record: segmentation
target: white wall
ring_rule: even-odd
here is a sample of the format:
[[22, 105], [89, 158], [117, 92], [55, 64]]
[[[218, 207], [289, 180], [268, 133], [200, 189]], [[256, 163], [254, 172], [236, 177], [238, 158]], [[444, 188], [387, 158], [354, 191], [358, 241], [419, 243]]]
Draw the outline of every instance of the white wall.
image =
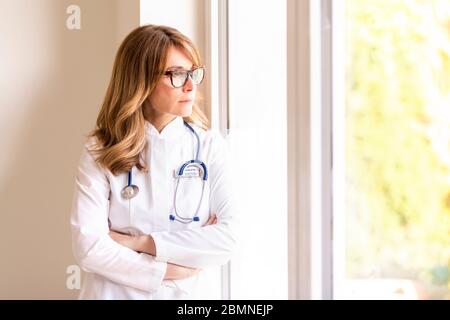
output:
[[203, 43], [204, 17], [204, 3], [211, 0], [140, 0], [140, 15], [141, 25], [146, 24], [156, 24], [167, 25], [176, 28], [189, 37], [199, 46]]
[[[72, 298], [78, 293], [65, 289], [66, 267], [73, 263], [70, 238], [69, 219], [74, 173], [83, 136], [93, 125], [108, 79], [116, 44], [115, 33], [116, 3], [106, 0], [89, 1], [39, 0], [1, 0], [0, 5], [0, 70], [0, 122], [0, 143], [5, 151], [0, 154], [0, 210], [2, 217], [0, 236], [1, 263], [0, 268], [0, 298], [42, 299], [53, 298]], [[69, 31], [66, 27], [66, 8], [71, 4], [78, 4], [82, 10], [81, 30]]]

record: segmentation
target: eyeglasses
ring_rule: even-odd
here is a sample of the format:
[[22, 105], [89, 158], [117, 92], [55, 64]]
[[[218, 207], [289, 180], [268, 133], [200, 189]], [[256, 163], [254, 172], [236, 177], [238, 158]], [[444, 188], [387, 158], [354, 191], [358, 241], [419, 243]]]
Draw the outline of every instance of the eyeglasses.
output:
[[169, 76], [170, 76], [171, 83], [173, 87], [178, 88], [183, 87], [186, 83], [188, 79], [188, 76], [190, 76], [194, 84], [197, 85], [201, 83], [204, 77], [204, 68], [202, 67], [197, 67], [191, 70], [170, 70], [165, 72], [164, 75]]

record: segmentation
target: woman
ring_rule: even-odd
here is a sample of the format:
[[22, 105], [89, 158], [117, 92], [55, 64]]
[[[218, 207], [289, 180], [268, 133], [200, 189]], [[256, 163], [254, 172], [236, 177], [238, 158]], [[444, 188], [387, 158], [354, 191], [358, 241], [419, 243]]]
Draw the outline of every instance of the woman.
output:
[[71, 223], [74, 254], [78, 264], [87, 272], [80, 295], [81, 299], [188, 299], [208, 297], [199, 295], [205, 268], [223, 265], [229, 260], [236, 246], [236, 221], [227, 166], [226, 144], [220, 134], [207, 129], [207, 119], [195, 103], [197, 86], [202, 81], [204, 72], [197, 50], [188, 38], [175, 29], [163, 26], [148, 25], [137, 28], [128, 35], [119, 48], [114, 65], [111, 80], [94, 130], [88, 138], [82, 152], [78, 168], [71, 218]]

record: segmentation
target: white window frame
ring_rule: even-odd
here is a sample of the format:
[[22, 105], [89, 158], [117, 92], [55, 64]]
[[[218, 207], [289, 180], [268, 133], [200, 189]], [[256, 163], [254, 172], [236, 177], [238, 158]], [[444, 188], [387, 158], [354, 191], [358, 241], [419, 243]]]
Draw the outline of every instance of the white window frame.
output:
[[345, 118], [345, 18], [345, 1], [335, 1], [331, 11], [332, 17], [332, 52], [330, 52], [330, 57], [332, 68], [332, 107], [332, 138], [333, 170], [332, 174], [333, 234], [333, 277], [332, 282], [334, 299], [343, 299], [341, 292], [345, 284], [345, 232], [346, 228], [345, 189], [345, 127], [346, 123]]
[[288, 163], [288, 176], [289, 268], [289, 299], [333, 299], [333, 257], [332, 162], [332, 71], [331, 67], [332, 41], [332, 0], [288, 0]]
[[[216, 1], [205, 1], [205, 60], [208, 66], [207, 70], [209, 81], [207, 88], [210, 94], [210, 106], [211, 124], [212, 128], [218, 128], [222, 135], [226, 138], [229, 132], [229, 114], [228, 95], [229, 95], [228, 84], [228, 0], [220, 0]], [[229, 262], [221, 268], [221, 282], [222, 300], [231, 300], [231, 262]]]

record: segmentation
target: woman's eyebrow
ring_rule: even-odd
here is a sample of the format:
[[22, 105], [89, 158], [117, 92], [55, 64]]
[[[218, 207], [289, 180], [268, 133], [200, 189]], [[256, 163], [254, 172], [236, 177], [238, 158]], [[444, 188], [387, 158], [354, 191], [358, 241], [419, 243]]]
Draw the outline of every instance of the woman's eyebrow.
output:
[[172, 69], [181, 70], [187, 70], [192, 69], [193, 65], [190, 67], [192, 68], [186, 69], [182, 66], [171, 66], [166, 69], [170, 70]]

